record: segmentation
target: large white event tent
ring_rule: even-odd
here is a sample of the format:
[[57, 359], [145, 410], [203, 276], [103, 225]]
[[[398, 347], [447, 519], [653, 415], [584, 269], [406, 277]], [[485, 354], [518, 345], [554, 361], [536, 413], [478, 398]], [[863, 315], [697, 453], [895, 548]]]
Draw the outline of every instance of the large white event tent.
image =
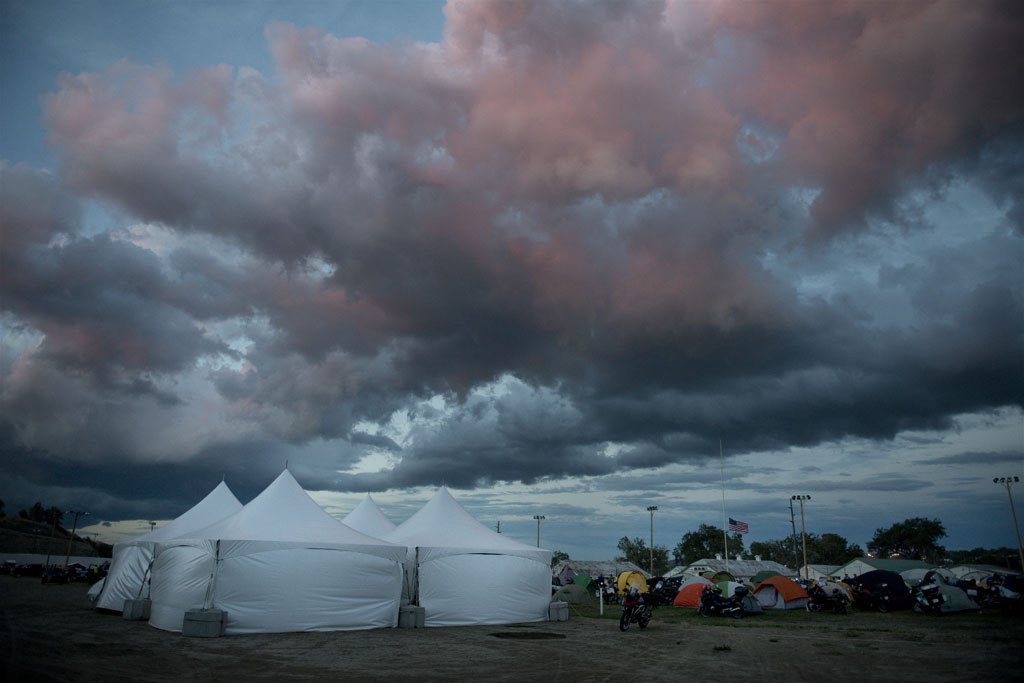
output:
[[122, 612], [125, 599], [148, 598], [147, 582], [156, 544], [194, 531], [214, 523], [239, 510], [242, 505], [223, 481], [205, 497], [190, 509], [165, 525], [130, 541], [118, 543], [114, 545], [111, 565], [95, 604], [96, 608]]
[[152, 574], [150, 625], [166, 630], [181, 631], [186, 610], [215, 608], [226, 613], [225, 634], [368, 629], [397, 626], [406, 548], [356, 532], [325, 512], [285, 469], [260, 495], [234, 514], [191, 535], [158, 544]]
[[418, 511], [384, 539], [408, 546], [407, 574], [410, 578], [409, 594], [413, 602], [425, 609], [425, 626], [445, 626], [534, 622], [547, 620], [551, 593], [550, 551], [521, 543], [493, 531], [477, 521], [443, 487]]
[[397, 527], [383, 512], [368, 493], [365, 498], [341, 521], [346, 525], [364, 534], [378, 538], [382, 538]]

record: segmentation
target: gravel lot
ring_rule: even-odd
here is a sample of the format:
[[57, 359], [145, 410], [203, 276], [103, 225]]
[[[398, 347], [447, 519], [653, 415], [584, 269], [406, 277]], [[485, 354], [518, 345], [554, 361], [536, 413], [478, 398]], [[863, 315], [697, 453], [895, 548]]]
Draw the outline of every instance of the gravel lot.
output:
[[649, 629], [619, 632], [613, 606], [599, 619], [596, 608], [573, 609], [569, 621], [518, 625], [235, 636], [207, 639], [187, 638], [84, 607], [86, 585], [42, 586], [38, 580], [0, 576], [0, 637], [1, 681], [42, 681], [156, 681], [423, 681], [477, 680], [496, 681], [784, 681], [1018, 681], [1024, 679], [1024, 620], [993, 614], [956, 614], [936, 618], [910, 613], [833, 615], [773, 612], [739, 621], [701, 618], [684, 608], [658, 608]]

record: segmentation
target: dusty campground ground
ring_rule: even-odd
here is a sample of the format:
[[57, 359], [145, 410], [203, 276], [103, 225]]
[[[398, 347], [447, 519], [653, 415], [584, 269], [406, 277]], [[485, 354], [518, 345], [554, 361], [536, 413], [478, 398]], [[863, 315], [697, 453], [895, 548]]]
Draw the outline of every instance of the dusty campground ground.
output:
[[1024, 661], [1024, 620], [993, 614], [963, 614], [932, 618], [912, 613], [829, 615], [776, 612], [739, 621], [699, 618], [690, 610], [659, 607], [648, 630], [621, 633], [614, 618], [595, 618], [577, 610], [568, 621], [519, 625], [236, 636], [207, 639], [187, 638], [84, 608], [85, 585], [43, 586], [36, 580], [0, 576], [0, 637], [1, 681], [142, 681], [173, 682], [193, 680], [362, 681], [486, 680], [491, 681], [679, 681], [809, 680], [814, 681], [886, 681], [1021, 680]]

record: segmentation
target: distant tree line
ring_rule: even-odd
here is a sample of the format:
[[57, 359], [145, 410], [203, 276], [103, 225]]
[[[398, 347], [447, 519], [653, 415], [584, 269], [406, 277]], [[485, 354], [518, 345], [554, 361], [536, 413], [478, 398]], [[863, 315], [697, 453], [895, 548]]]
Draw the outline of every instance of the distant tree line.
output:
[[[935, 564], [988, 564], [1013, 568], [1019, 563], [1015, 549], [1007, 548], [948, 551], [939, 542], [947, 533], [940, 520], [915, 517], [876, 530], [866, 549], [836, 533], [806, 534], [807, 560], [809, 564], [840, 565], [869, 553], [876, 557], [886, 558], [896, 556], [908, 559], [919, 559]], [[722, 530], [715, 525], [701, 524], [698, 529], [685, 533], [670, 553], [665, 546], [655, 545], [653, 549], [653, 573], [659, 576], [675, 565], [685, 566], [702, 559], [725, 555], [725, 540]], [[803, 564], [803, 541], [800, 535], [774, 540], [752, 542], [747, 550], [741, 533], [733, 533], [728, 536], [728, 553], [731, 558], [743, 553], [796, 568]], [[651, 562], [651, 551], [643, 537], [624, 537], [619, 540], [617, 561], [629, 561], [647, 570]], [[564, 552], [559, 561], [570, 559]]]
[[[54, 526], [59, 524], [64, 514], [62, 510], [54, 506], [46, 508], [39, 502], [35, 502], [28, 510], [23, 509], [19, 511], [18, 516], [19, 518]], [[0, 510], [2, 510], [2, 501], [0, 501]]]
[[[66, 513], [55, 506], [46, 507], [40, 502], [36, 502], [29, 509], [20, 509], [16, 516], [13, 516], [9, 519], [17, 519], [46, 525], [51, 530], [51, 534], [55, 534], [68, 537], [71, 533], [60, 525]], [[100, 557], [112, 557], [112, 545], [89, 538], [81, 538], [76, 533], [75, 542], [84, 542], [93, 548]], [[4, 501], [0, 499], [0, 519], [7, 518]]]

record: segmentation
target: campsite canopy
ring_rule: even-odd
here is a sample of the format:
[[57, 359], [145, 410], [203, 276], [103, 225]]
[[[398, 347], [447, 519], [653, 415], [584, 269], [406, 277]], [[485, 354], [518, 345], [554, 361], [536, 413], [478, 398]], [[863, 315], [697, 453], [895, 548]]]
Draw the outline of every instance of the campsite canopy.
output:
[[860, 575], [850, 583], [854, 590], [855, 599], [858, 590], [877, 590], [881, 584], [885, 584], [890, 597], [889, 608], [894, 610], [911, 608], [913, 601], [911, 592], [900, 575], [892, 571], [880, 569], [870, 571]]
[[396, 525], [385, 515], [373, 500], [368, 493], [364, 499], [341, 521], [346, 525], [355, 530], [372, 537], [381, 538], [395, 529]]
[[682, 584], [681, 587], [673, 601], [673, 606], [698, 607], [701, 594], [704, 588], [715, 585], [710, 580], [703, 577], [692, 577]]
[[551, 593], [551, 551], [525, 544], [493, 531], [476, 520], [442, 487], [421, 509], [384, 538], [408, 546], [409, 552], [406, 562], [407, 574], [411, 581], [409, 595], [413, 602], [424, 608], [426, 626], [437, 626], [546, 621]]
[[148, 597], [148, 583], [150, 566], [154, 556], [154, 548], [156, 543], [177, 537], [209, 525], [239, 510], [242, 506], [223, 480], [200, 501], [187, 511], [167, 524], [130, 541], [115, 544], [111, 564], [99, 595], [94, 604], [95, 608], [121, 612], [126, 599]]
[[758, 585], [766, 579], [773, 576], [782, 576], [779, 572], [771, 570], [762, 570], [756, 574], [751, 578], [750, 583], [756, 586]]
[[649, 591], [646, 578], [643, 573], [635, 571], [622, 571], [616, 579], [616, 589], [621, 594], [625, 594], [631, 587], [636, 587], [640, 593], [646, 593]]
[[572, 583], [581, 587], [592, 594], [599, 589], [596, 583], [589, 575], [580, 573], [576, 575], [573, 580]]
[[735, 581], [726, 580], [724, 581], [718, 581], [714, 584], [719, 588], [720, 588], [724, 597], [731, 597], [735, 592], [736, 588], [743, 587], [750, 590], [750, 587]]
[[753, 590], [759, 604], [766, 609], [801, 609], [807, 606], [808, 594], [801, 586], [791, 579], [780, 576], [774, 576], [764, 580]]
[[583, 587], [574, 583], [560, 587], [551, 597], [551, 602], [555, 602], [562, 601], [571, 604], [592, 604], [595, 600], [594, 596]]
[[[948, 584], [940, 580], [938, 582], [938, 590], [942, 597], [942, 602], [940, 606], [940, 613], [946, 613], [964, 611], [977, 611], [981, 609], [979, 605], [967, 595], [965, 591], [954, 585]], [[919, 605], [915, 601], [914, 610], [919, 612], [922, 611]]]
[[259, 495], [235, 513], [186, 537], [157, 544], [153, 569], [150, 624], [163, 630], [180, 631], [187, 609], [214, 608], [226, 611], [226, 633], [255, 633], [343, 630], [396, 626], [406, 549], [354, 531], [324, 511], [300, 486], [286, 469]]

